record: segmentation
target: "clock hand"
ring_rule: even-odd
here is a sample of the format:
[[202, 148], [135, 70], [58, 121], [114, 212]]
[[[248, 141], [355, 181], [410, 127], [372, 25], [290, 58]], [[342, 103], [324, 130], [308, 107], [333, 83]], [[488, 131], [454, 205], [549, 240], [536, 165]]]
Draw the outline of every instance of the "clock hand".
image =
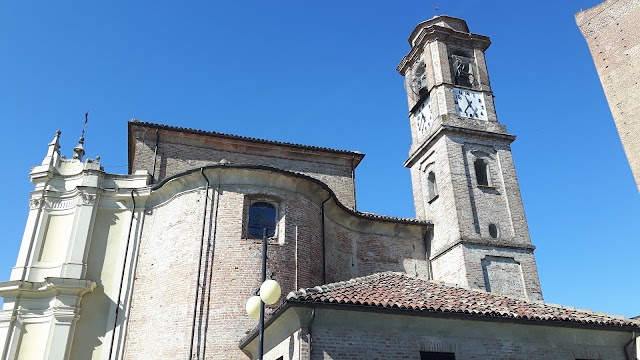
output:
[[467, 107], [465, 109], [466, 112], [466, 109], [470, 107], [472, 104], [472, 103], [465, 95], [465, 99], [467, 102]]

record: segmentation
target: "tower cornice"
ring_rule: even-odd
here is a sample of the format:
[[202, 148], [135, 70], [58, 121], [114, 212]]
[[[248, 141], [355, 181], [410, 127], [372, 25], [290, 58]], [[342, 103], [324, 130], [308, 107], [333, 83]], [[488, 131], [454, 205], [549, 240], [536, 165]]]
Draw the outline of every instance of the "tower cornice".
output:
[[403, 165], [408, 168], [412, 167], [427, 151], [438, 139], [445, 135], [463, 135], [469, 137], [477, 137], [495, 139], [509, 144], [516, 139], [515, 135], [504, 133], [499, 133], [474, 129], [463, 127], [447, 125], [440, 125], [433, 133], [420, 144], [420, 146], [411, 151], [409, 158], [405, 161]]
[[412, 47], [409, 53], [403, 57], [396, 69], [400, 74], [404, 76], [406, 72], [420, 55], [425, 44], [438, 40], [449, 43], [479, 49], [484, 52], [491, 44], [489, 37], [482, 35], [464, 32], [457, 30], [437, 25], [430, 25], [432, 26], [418, 28], [413, 32], [417, 31]]

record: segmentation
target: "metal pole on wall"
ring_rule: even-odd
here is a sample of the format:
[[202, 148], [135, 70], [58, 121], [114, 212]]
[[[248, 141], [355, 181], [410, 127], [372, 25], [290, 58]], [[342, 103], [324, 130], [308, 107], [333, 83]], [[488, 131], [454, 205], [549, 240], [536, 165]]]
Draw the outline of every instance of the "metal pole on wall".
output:
[[262, 360], [264, 351], [264, 330], [265, 306], [274, 304], [279, 301], [281, 294], [281, 286], [273, 279], [266, 280], [266, 271], [267, 249], [268, 242], [267, 237], [267, 229], [263, 229], [262, 248], [262, 265], [261, 278], [262, 282], [258, 291], [247, 300], [245, 307], [248, 315], [254, 319], [259, 319], [259, 324], [258, 328], [259, 332], [259, 338], [257, 359]]
[[[264, 338], [264, 330], [265, 304], [261, 298], [260, 305], [259, 330], [259, 341], [258, 356], [258, 360], [263, 360]], [[265, 228], [263, 229], [262, 248], [262, 263], [261, 284], [265, 282], [266, 278], [266, 271], [267, 249], [267, 229]]]

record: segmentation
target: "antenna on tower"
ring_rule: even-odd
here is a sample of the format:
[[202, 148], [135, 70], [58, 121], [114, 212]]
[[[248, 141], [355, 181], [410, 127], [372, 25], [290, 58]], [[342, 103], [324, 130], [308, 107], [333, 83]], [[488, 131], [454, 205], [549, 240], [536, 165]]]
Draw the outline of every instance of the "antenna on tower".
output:
[[85, 119], [81, 135], [81, 138], [84, 139], [86, 129], [88, 121], [88, 112], [85, 112]]
[[88, 120], [88, 112], [85, 112], [85, 119], [81, 136], [78, 142], [78, 145], [72, 150], [74, 150], [73, 159], [80, 160], [81, 162], [83, 157], [85, 153], [83, 146], [84, 142], [84, 140], [85, 132]]

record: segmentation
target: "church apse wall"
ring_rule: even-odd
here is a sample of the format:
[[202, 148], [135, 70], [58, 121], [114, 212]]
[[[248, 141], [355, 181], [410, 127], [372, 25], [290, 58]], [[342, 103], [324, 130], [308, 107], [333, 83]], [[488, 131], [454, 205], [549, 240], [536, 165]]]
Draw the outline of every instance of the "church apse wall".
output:
[[[259, 286], [262, 241], [251, 235], [251, 207], [256, 204], [273, 204], [276, 209], [276, 228], [269, 235], [267, 276], [280, 282], [284, 294], [293, 290], [388, 270], [402, 271], [425, 278], [428, 274], [423, 237], [431, 225], [396, 219], [383, 221], [367, 215], [358, 216], [338, 203], [327, 188], [306, 178], [268, 168], [253, 168], [240, 165], [218, 165], [202, 170], [196, 169], [159, 184], [147, 198], [142, 235], [140, 241], [126, 343], [125, 358], [135, 358], [148, 352], [166, 357], [182, 357], [190, 351], [186, 344], [191, 344], [214, 359], [244, 358], [243, 353], [238, 350], [237, 343], [255, 323], [245, 315], [244, 302]], [[153, 350], [144, 344], [168, 336]], [[167, 334], [156, 335], [150, 329], [170, 327]], [[210, 183], [207, 194], [205, 175]], [[278, 303], [268, 309], [268, 313], [277, 307]]]
[[325, 219], [325, 230], [327, 266], [326, 270], [327, 276], [326, 283], [343, 281], [356, 277], [366, 276], [377, 272], [390, 271], [398, 271], [427, 279], [429, 275], [425, 246], [425, 234], [431, 231], [431, 225], [427, 223], [419, 223], [407, 224], [397, 220], [387, 223], [372, 219], [360, 219], [346, 218], [335, 216], [333, 212], [327, 212], [328, 216]]
[[130, 149], [129, 171], [146, 170], [153, 174], [156, 182], [191, 169], [214, 164], [224, 161], [232, 164], [263, 165], [301, 173], [317, 179], [328, 185], [344, 205], [351, 209], [355, 208], [354, 179], [355, 169], [364, 156], [360, 152], [338, 150], [248, 138], [239, 136], [193, 130], [134, 121], [129, 123]]
[[[301, 179], [288, 179], [285, 175], [264, 171], [220, 166], [216, 168], [185, 174], [160, 185], [148, 199], [143, 233], [141, 239], [125, 354], [125, 358], [140, 358], [140, 354], [160, 354], [167, 358], [188, 357], [191, 343], [209, 358], [232, 359], [245, 357], [236, 344], [254, 325], [254, 320], [246, 316], [244, 305], [245, 299], [254, 294], [260, 283], [261, 239], [252, 237], [248, 228], [249, 209], [252, 204], [268, 202], [277, 206], [277, 229], [269, 235], [267, 276], [279, 281], [285, 294], [299, 287], [308, 287], [323, 283], [320, 196], [292, 190], [302, 188]], [[146, 344], [164, 336], [168, 337], [159, 342], [159, 346], [150, 349]], [[149, 329], [167, 328], [171, 331], [158, 335]], [[210, 182], [208, 194], [204, 175]]]

